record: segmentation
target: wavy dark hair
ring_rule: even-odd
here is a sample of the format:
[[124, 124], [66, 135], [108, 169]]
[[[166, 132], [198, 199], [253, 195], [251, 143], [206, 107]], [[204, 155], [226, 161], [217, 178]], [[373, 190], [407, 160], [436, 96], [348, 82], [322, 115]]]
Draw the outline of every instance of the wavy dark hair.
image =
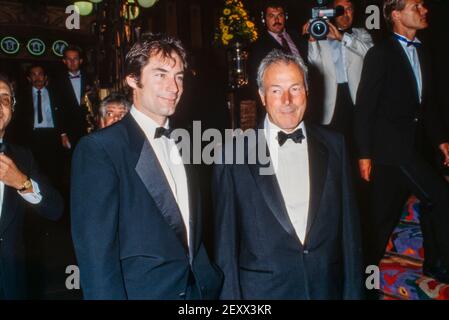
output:
[[141, 87], [141, 74], [144, 67], [149, 63], [152, 56], [162, 54], [163, 58], [172, 59], [172, 54], [174, 53], [178, 55], [183, 63], [184, 69], [187, 69], [187, 54], [183, 45], [179, 39], [164, 34], [158, 33], [156, 34], [150, 33], [143, 35], [141, 40], [135, 43], [127, 54], [125, 61], [125, 75], [134, 78], [136, 81], [138, 86]]

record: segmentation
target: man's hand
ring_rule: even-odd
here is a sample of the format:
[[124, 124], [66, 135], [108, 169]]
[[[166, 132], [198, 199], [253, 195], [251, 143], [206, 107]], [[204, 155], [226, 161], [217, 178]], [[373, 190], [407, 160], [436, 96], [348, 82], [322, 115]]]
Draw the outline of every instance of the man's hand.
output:
[[329, 32], [327, 36], [328, 39], [331, 39], [341, 41], [343, 37], [343, 33], [339, 31], [335, 25], [334, 25], [329, 21], [327, 21], [328, 26], [329, 28]]
[[[0, 181], [4, 182], [5, 185], [12, 187], [19, 190], [27, 179], [27, 176], [22, 173], [16, 166], [14, 162], [8, 157], [2, 153], [0, 156]], [[32, 187], [24, 191], [24, 193], [33, 192]]]
[[446, 142], [439, 145], [439, 149], [440, 149], [444, 156], [444, 158], [443, 162], [445, 166], [449, 166], [449, 142]]
[[67, 135], [67, 134], [63, 133], [65, 134], [61, 134], [61, 142], [63, 147], [67, 149], [71, 149], [71, 146], [70, 141]]
[[359, 168], [360, 174], [362, 179], [368, 182], [370, 181], [371, 169], [371, 159], [359, 159]]
[[[302, 35], [306, 35], [310, 33], [308, 31], [310, 23], [311, 22], [307, 22], [307, 23], [303, 25], [302, 30]], [[317, 39], [313, 38], [310, 34], [309, 37], [309, 42], [315, 42], [316, 40]]]

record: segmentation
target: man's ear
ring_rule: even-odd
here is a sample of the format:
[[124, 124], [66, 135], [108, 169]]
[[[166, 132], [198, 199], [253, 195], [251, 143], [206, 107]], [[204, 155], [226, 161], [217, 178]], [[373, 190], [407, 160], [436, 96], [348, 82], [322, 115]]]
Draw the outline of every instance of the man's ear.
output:
[[260, 88], [258, 92], [260, 97], [260, 98], [262, 102], [262, 104], [265, 108], [266, 103], [265, 100], [265, 95], [264, 93]]
[[393, 10], [391, 13], [391, 19], [393, 22], [398, 20], [400, 16], [401, 12], [400, 14], [400, 11], [396, 10]]
[[133, 89], [137, 89], [138, 87], [138, 86], [137, 82], [135, 78], [129, 75], [127, 76], [126, 77], [126, 83]]
[[83, 59], [81, 57], [80, 59], [80, 65], [84, 64], [83, 63]]

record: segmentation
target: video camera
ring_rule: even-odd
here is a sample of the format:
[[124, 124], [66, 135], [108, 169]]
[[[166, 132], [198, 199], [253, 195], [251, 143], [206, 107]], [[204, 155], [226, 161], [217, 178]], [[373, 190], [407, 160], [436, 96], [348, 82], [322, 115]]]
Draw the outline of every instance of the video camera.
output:
[[327, 22], [330, 18], [334, 18], [340, 16], [344, 14], [344, 9], [342, 6], [338, 6], [335, 8], [327, 8], [329, 0], [316, 0], [317, 6], [312, 8], [312, 17], [309, 26], [308, 31], [311, 36], [317, 40], [325, 40], [329, 32], [329, 27]]

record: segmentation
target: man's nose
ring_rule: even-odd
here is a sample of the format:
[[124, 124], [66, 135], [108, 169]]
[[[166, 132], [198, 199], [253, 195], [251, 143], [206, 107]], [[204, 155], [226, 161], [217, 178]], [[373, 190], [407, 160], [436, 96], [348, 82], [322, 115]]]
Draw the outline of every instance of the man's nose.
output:
[[167, 81], [167, 89], [169, 92], [176, 93], [179, 91], [179, 87], [177, 81], [176, 83], [176, 79], [172, 78], [168, 80]]
[[291, 100], [291, 96], [289, 91], [287, 91], [283, 93], [282, 98], [282, 103], [285, 105], [289, 105]]

